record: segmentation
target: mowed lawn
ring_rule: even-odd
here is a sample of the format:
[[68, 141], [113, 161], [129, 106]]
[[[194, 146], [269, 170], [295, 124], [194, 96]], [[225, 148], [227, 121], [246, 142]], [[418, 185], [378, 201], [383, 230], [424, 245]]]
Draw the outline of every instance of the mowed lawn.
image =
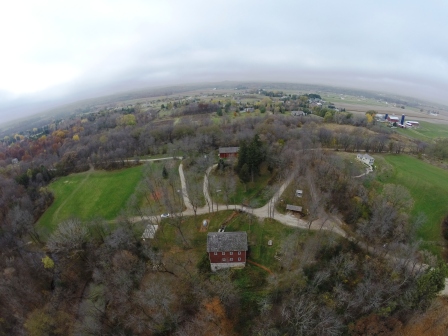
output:
[[[448, 171], [436, 167], [410, 156], [404, 155], [386, 155], [382, 158], [392, 167], [378, 177], [379, 181], [383, 183], [391, 183], [400, 184], [408, 188], [415, 202], [411, 215], [415, 216], [420, 212], [424, 212], [427, 217], [426, 223], [422, 226], [418, 232], [419, 237], [428, 243], [424, 245], [434, 252], [438, 249], [431, 243], [436, 243], [442, 241], [441, 226], [442, 219], [448, 214]], [[377, 165], [381, 165], [380, 161]]]
[[53, 203], [50, 207], [42, 216], [37, 224], [39, 229], [50, 233], [61, 222], [72, 217], [76, 217], [82, 220], [87, 220], [99, 217], [109, 220], [116, 218], [121, 210], [125, 207], [129, 197], [133, 194], [138, 183], [142, 177], [142, 166], [135, 167], [112, 172], [100, 171], [90, 171], [59, 178], [59, 179], [49, 185], [49, 189], [54, 193], [55, 198]]

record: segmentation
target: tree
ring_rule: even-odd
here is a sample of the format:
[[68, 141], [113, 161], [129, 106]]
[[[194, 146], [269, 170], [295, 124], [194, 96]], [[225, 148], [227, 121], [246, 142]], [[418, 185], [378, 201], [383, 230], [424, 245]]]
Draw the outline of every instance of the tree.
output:
[[131, 114], [126, 114], [128, 115], [124, 115], [119, 118], [118, 118], [117, 122], [119, 126], [131, 126], [136, 125], [136, 122], [135, 115]]
[[61, 223], [49, 238], [47, 242], [47, 248], [51, 251], [56, 253], [61, 252], [82, 251], [83, 244], [87, 242], [88, 236], [88, 231], [86, 227], [82, 224], [80, 220], [76, 219], [70, 219]]
[[168, 172], [165, 166], [163, 166], [162, 175], [163, 179], [167, 179], [169, 174], [168, 173]]
[[54, 261], [48, 256], [44, 256], [46, 257], [42, 258], [42, 262], [44, 266], [44, 268], [49, 269], [55, 268], [54, 267]]
[[[247, 176], [245, 175], [249, 174], [251, 180], [254, 181], [254, 175], [259, 173], [260, 166], [264, 159], [265, 155], [263, 147], [258, 134], [256, 134], [250, 142], [244, 141], [240, 142], [240, 149], [238, 155], [238, 160], [237, 167], [241, 181], [245, 181]], [[246, 163], [247, 167], [242, 173], [243, 167]], [[248, 181], [243, 183], [250, 182]]]
[[239, 176], [242, 183], [246, 184], [247, 183], [250, 181], [250, 174], [249, 167], [247, 163], [245, 163], [240, 170]]

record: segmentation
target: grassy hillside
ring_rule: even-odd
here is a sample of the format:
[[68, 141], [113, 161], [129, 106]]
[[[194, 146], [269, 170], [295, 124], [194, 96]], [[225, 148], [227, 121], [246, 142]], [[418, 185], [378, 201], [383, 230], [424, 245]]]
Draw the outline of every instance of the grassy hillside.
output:
[[443, 219], [448, 213], [448, 171], [439, 168], [426, 163], [413, 157], [402, 155], [386, 155], [377, 161], [378, 166], [388, 164], [389, 168], [380, 173], [378, 178], [380, 182], [400, 184], [408, 188], [415, 202], [411, 215], [415, 216], [420, 212], [424, 212], [427, 217], [427, 222], [422, 226], [418, 232], [419, 237], [425, 241], [428, 248], [435, 252], [440, 250], [433, 244], [441, 241], [441, 223]]
[[106, 219], [114, 219], [125, 206], [128, 199], [135, 189], [142, 176], [142, 166], [110, 172], [100, 171], [90, 171], [61, 178], [49, 185], [49, 189], [54, 193], [55, 199], [52, 205], [43, 215], [37, 223], [39, 229], [50, 232], [62, 221], [73, 216], [85, 220], [97, 217], [102, 217]]
[[441, 124], [437, 124], [421, 121], [419, 121], [420, 127], [415, 129], [403, 129], [397, 128], [396, 131], [401, 134], [418, 140], [426, 141], [427, 142], [439, 138], [448, 138], [448, 125]]

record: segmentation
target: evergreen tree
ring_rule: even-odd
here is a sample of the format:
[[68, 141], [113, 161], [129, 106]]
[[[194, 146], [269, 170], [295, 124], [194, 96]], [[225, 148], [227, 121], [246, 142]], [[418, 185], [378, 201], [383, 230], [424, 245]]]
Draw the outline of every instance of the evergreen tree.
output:
[[166, 179], [168, 178], [168, 172], [165, 166], [163, 167], [162, 176], [165, 180]]

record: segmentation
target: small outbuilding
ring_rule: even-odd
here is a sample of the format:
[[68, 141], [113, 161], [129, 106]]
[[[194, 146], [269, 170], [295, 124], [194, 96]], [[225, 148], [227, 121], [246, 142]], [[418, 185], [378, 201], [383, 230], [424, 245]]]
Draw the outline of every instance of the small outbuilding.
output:
[[207, 236], [207, 253], [208, 253], [212, 271], [216, 271], [220, 269], [235, 267], [245, 267], [248, 247], [247, 238], [247, 232], [209, 232]]
[[240, 147], [220, 147], [219, 150], [219, 156], [220, 158], [224, 158], [237, 157], [238, 156], [239, 148]]
[[158, 228], [158, 225], [148, 224], [145, 229], [142, 235], [142, 239], [144, 240], [149, 239], [153, 239]]
[[288, 204], [287, 203], [286, 210], [295, 212], [299, 212], [301, 213], [302, 211], [302, 207], [300, 206], [292, 205]]
[[291, 116], [304, 116], [306, 115], [304, 111], [291, 111]]

